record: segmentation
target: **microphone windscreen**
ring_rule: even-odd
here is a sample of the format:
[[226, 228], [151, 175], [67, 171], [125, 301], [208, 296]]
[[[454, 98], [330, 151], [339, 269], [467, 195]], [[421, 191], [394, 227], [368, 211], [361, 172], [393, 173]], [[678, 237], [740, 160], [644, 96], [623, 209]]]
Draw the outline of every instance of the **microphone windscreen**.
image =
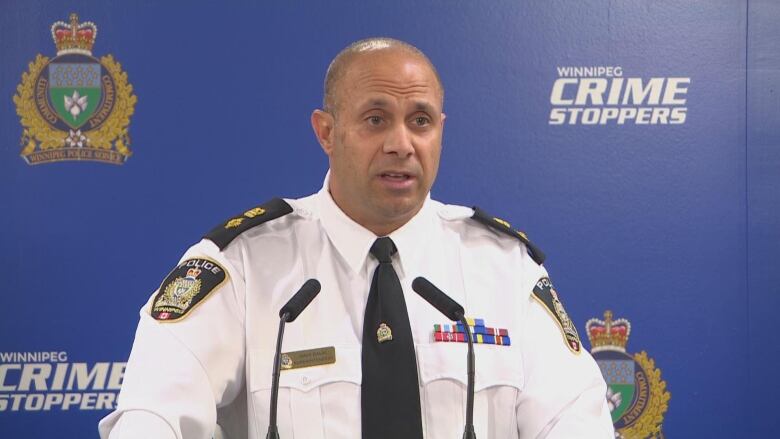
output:
[[412, 289], [438, 310], [452, 321], [458, 321], [464, 316], [464, 308], [426, 279], [422, 277], [418, 277], [412, 281]]
[[286, 312], [288, 315], [285, 322], [293, 322], [303, 310], [307, 307], [320, 291], [321, 287], [320, 283], [315, 279], [308, 279], [303, 285], [295, 294], [281, 309], [279, 313], [280, 318], [284, 317]]

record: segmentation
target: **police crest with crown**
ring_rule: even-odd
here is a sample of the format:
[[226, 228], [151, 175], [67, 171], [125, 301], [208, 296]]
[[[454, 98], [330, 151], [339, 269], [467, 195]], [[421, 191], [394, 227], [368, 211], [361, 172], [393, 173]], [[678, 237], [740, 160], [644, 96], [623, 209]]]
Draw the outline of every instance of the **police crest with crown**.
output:
[[613, 320], [613, 313], [607, 309], [604, 314], [604, 320], [593, 318], [587, 321], [585, 327], [591, 346], [591, 353], [601, 370], [608, 387], [607, 392], [607, 399], [617, 438], [626, 439], [663, 439], [662, 427], [663, 417], [668, 408], [670, 394], [666, 389], [666, 383], [661, 379], [660, 370], [655, 367], [654, 361], [644, 351], [631, 355], [626, 352], [626, 347], [631, 331], [630, 322], [623, 318]]
[[110, 54], [97, 59], [91, 54], [98, 30], [96, 25], [90, 21], [79, 23], [77, 14], [71, 14], [69, 24], [59, 20], [51, 26], [51, 34], [57, 49], [57, 55], [52, 59], [39, 54], [29, 65], [29, 69], [23, 76], [13, 100], [23, 127], [21, 156], [30, 165], [61, 161], [94, 161], [122, 165], [131, 155], [128, 127], [137, 99], [120, 65]]

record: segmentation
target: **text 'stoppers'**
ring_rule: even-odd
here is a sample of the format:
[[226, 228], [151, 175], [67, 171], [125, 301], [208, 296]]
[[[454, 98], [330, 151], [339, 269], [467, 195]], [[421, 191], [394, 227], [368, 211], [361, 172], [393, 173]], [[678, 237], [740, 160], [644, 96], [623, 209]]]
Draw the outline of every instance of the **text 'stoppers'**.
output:
[[80, 23], [77, 14], [71, 14], [69, 23], [58, 21], [52, 25], [51, 34], [57, 49], [56, 57], [50, 59], [40, 54], [29, 64], [29, 70], [22, 75], [22, 81], [17, 87], [17, 93], [13, 98], [23, 129], [21, 140], [22, 149], [21, 156], [30, 165], [62, 161], [94, 161], [122, 165], [132, 154], [128, 129], [137, 99], [120, 65], [110, 54], [97, 59], [91, 54], [98, 32], [97, 26], [91, 21]]

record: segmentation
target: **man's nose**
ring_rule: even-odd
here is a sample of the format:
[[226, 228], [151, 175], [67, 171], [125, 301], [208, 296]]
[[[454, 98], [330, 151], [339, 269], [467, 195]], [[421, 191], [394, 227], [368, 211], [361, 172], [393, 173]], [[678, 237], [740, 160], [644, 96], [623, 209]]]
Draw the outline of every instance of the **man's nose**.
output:
[[414, 153], [414, 147], [412, 141], [412, 137], [408, 127], [403, 123], [393, 124], [393, 128], [389, 131], [388, 135], [385, 139], [383, 150], [385, 153], [392, 154], [392, 153], [396, 154], [400, 157], [408, 157]]

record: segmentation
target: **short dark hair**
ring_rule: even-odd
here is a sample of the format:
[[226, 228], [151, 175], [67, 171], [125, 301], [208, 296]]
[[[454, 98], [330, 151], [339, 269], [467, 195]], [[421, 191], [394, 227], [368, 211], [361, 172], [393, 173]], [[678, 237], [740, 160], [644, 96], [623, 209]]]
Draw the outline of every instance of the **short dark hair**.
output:
[[428, 57], [420, 50], [414, 46], [401, 40], [385, 37], [373, 37], [354, 42], [339, 52], [331, 62], [327, 70], [324, 82], [323, 101], [323, 108], [325, 111], [335, 115], [337, 104], [336, 93], [337, 95], [337, 84], [346, 74], [347, 68], [357, 55], [363, 53], [389, 49], [400, 49], [420, 58], [430, 67], [434, 74], [438, 85], [442, 100], [444, 96], [444, 89], [441, 79], [437, 70]]

